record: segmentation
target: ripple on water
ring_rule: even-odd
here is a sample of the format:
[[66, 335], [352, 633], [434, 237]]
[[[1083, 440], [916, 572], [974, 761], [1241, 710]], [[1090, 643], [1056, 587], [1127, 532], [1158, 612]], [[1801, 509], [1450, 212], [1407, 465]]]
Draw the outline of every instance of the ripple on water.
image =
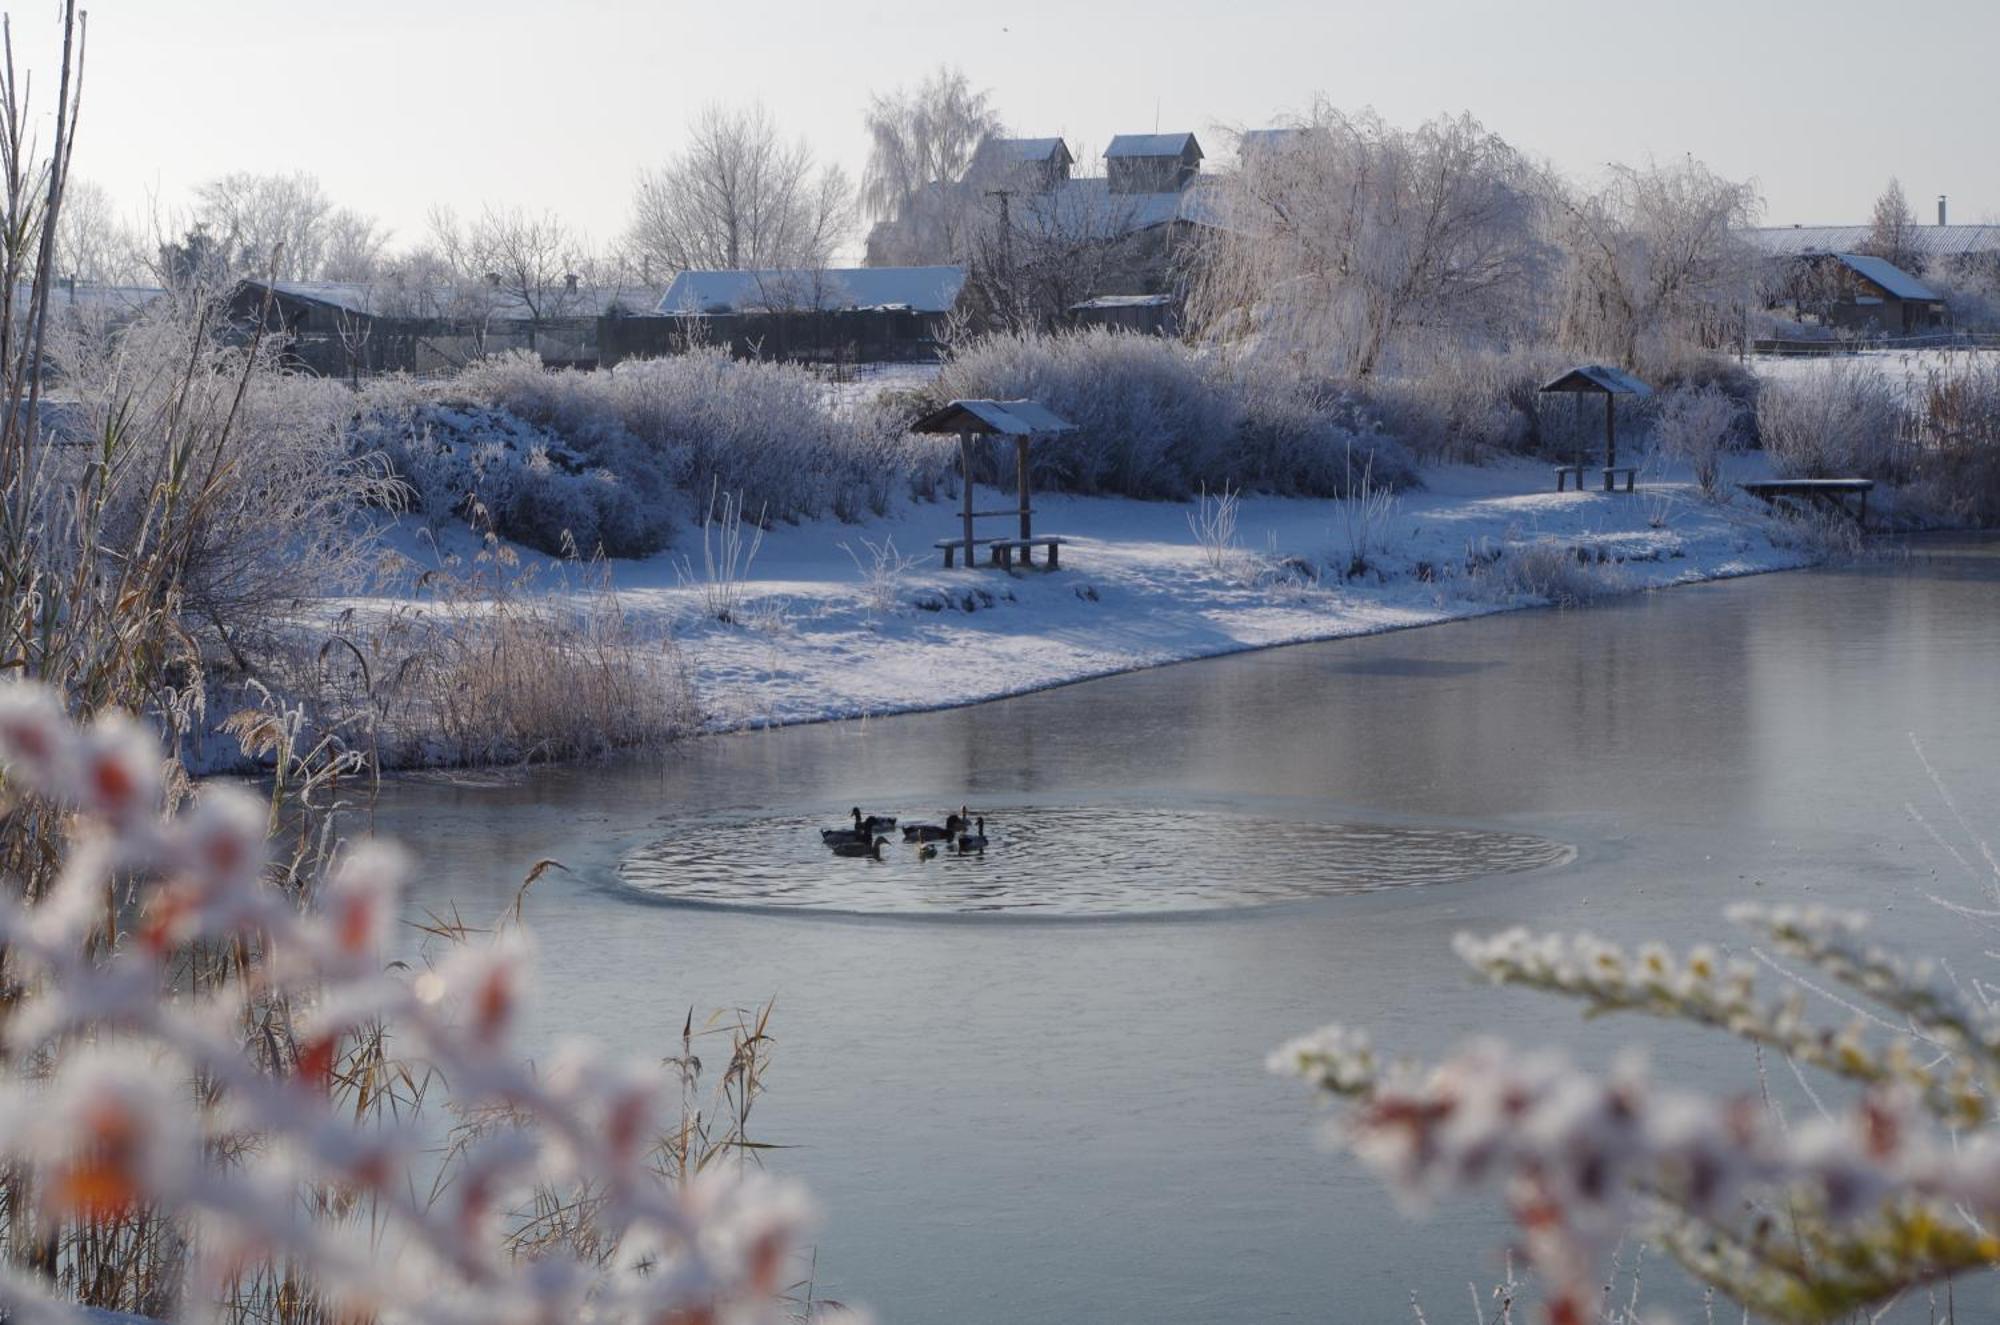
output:
[[986, 812], [989, 847], [982, 855], [958, 856], [946, 850], [926, 861], [892, 829], [881, 861], [835, 857], [819, 841], [824, 817], [712, 818], [685, 821], [676, 835], [637, 848], [620, 863], [625, 883], [659, 898], [698, 904], [906, 915], [1005, 912], [1065, 917], [1220, 910], [1432, 884], [1535, 869], [1567, 862], [1574, 852], [1565, 844], [1523, 833], [1412, 825], [1300, 822], [1223, 812], [1112, 807], [1018, 807]]

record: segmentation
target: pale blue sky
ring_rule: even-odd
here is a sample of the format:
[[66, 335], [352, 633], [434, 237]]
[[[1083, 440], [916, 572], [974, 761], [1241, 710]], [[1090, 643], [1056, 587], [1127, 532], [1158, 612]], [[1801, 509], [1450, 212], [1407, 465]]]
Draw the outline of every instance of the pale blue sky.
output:
[[[869, 95], [951, 61], [992, 91], [1011, 128], [1100, 148], [1114, 132], [1262, 124], [1324, 92], [1336, 103], [1411, 124], [1441, 111], [1469, 110], [1519, 147], [1581, 173], [1609, 160], [1693, 153], [1723, 173], [1759, 182], [1770, 223], [1860, 221], [1889, 175], [1899, 175], [1921, 219], [1932, 220], [1936, 193], [1950, 193], [1954, 221], [2000, 220], [2000, 160], [1992, 139], [2000, 105], [1991, 58], [2000, 47], [2000, 5], [1990, 0], [1937, 0], [1894, 6], [1848, 0], [1697, 0], [1639, 6], [1612, 0], [1517, 0], [1503, 5], [1414, 0], [1103, 3], [730, 0], [697, 4], [483, 0], [99, 0], [91, 6], [90, 81], [77, 167], [135, 205], [153, 191], [172, 207], [198, 179], [234, 168], [312, 170], [338, 201], [380, 214], [403, 240], [419, 236], [433, 201], [475, 211], [482, 201], [552, 207], [602, 241], [622, 230], [634, 172], [674, 151], [685, 119], [708, 100], [764, 100], [782, 124], [858, 174], [866, 149], [859, 118]], [[46, 67], [47, 1], [16, 17], [18, 55]]]

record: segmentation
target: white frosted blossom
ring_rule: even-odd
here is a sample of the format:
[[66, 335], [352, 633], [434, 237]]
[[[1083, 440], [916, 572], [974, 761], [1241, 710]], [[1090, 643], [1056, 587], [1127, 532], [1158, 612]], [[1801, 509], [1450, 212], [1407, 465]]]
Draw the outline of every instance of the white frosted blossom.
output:
[[[153, 1209], [185, 1221], [190, 1238], [182, 1314], [207, 1315], [243, 1266], [269, 1258], [305, 1270], [328, 1316], [458, 1324], [775, 1320], [784, 1264], [807, 1212], [795, 1190], [713, 1176], [678, 1191], [652, 1167], [663, 1087], [656, 1070], [571, 1049], [544, 1075], [522, 1060], [513, 1040], [528, 996], [526, 943], [515, 937], [465, 947], [413, 978], [384, 969], [384, 952], [408, 862], [391, 847], [368, 845], [349, 851], [304, 910], [265, 879], [265, 807], [242, 792], [213, 787], [165, 821], [160, 752], [136, 725], [113, 716], [79, 729], [45, 691], [21, 684], [0, 687], [0, 756], [10, 790], [79, 814], [76, 847], [37, 906], [0, 901], [0, 941], [24, 987], [5, 1028], [12, 1063], [47, 1063], [44, 1076], [0, 1081], [0, 1161], [33, 1173], [38, 1219], [86, 1224]], [[434, 1199], [411, 1182], [425, 1141], [407, 1123], [335, 1110], [333, 1081], [350, 1051], [367, 1035], [395, 1036], [412, 1070], [434, 1071], [453, 1114], [505, 1118], [452, 1156]], [[591, 1247], [561, 1241], [518, 1255], [509, 1242], [528, 1194], [554, 1184], [589, 1197], [594, 1221]], [[176, 981], [189, 944], [226, 943], [241, 983], [191, 992]], [[98, 944], [112, 871], [139, 881], [138, 924], [108, 957]], [[0, 1307], [26, 1321], [60, 1310], [33, 1283], [0, 1270]], [[243, 1034], [246, 996], [290, 1018], [292, 1040]], [[329, 1216], [334, 1209], [366, 1209], [366, 1220]]]

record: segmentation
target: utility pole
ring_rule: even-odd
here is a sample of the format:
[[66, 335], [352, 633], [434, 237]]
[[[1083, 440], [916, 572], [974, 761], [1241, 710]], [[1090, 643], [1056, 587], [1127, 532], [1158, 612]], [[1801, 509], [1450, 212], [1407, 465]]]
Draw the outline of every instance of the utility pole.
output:
[[[1008, 303], [1013, 303], [1011, 223], [1010, 203], [1014, 191], [1006, 188], [985, 190], [985, 196], [998, 199], [1000, 223], [1000, 284]], [[1013, 311], [1010, 307], [1008, 311], [1009, 321], [1013, 321]]]

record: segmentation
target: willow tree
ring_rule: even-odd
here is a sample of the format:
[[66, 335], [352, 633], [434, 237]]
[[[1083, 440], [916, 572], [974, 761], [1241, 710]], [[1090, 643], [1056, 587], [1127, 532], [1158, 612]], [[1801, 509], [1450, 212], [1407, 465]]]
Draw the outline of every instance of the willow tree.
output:
[[1282, 132], [1243, 136], [1238, 170], [1211, 186], [1201, 205], [1207, 237], [1196, 253], [1189, 290], [1189, 325], [1197, 335], [1230, 339], [1254, 337], [1260, 346], [1361, 378], [1375, 371], [1398, 344], [1414, 338], [1485, 339], [1502, 333], [1533, 300], [1547, 254], [1537, 235], [1532, 172], [1516, 151], [1469, 116], [1438, 118], [1413, 131], [1390, 126], [1371, 113], [1348, 115], [1321, 103], [1310, 116]]
[[1612, 166], [1600, 188], [1584, 189], [1550, 176], [1546, 188], [1552, 241], [1562, 254], [1558, 332], [1566, 348], [1635, 370], [1642, 359], [1693, 346], [1716, 347], [1740, 335], [1747, 311], [1759, 297], [1764, 265], [1740, 232], [1755, 222], [1762, 203], [1753, 185], [1723, 178], [1690, 157], [1670, 165]]

